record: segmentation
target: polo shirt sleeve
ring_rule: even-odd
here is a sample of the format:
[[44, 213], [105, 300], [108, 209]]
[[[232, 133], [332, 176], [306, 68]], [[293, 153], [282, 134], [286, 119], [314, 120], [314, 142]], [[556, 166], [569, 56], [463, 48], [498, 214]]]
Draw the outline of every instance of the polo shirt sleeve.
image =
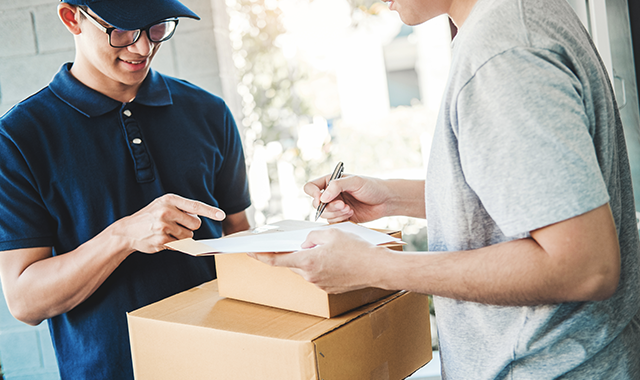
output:
[[29, 167], [20, 150], [11, 137], [6, 134], [5, 128], [7, 116], [4, 120], [0, 120], [0, 251], [23, 248], [46, 247], [54, 245], [54, 226], [38, 191], [36, 183], [33, 178]]
[[218, 200], [220, 207], [228, 214], [240, 213], [251, 205], [247, 174], [244, 153], [241, 137], [234, 119], [229, 109], [225, 104], [224, 110], [223, 123], [226, 137], [222, 149], [223, 162], [216, 175], [216, 185], [214, 193], [214, 197]]
[[466, 180], [505, 235], [512, 236], [546, 226], [582, 214], [608, 202], [609, 197], [594, 147], [592, 133], [581, 95], [581, 85], [579, 80], [554, 52], [520, 48], [507, 51], [491, 59], [481, 67], [460, 93], [456, 110], [459, 122], [457, 131], [461, 164]]

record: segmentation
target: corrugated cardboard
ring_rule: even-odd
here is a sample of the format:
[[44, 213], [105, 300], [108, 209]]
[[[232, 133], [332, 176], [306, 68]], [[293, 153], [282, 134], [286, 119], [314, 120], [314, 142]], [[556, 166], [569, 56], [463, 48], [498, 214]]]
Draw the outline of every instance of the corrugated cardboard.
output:
[[[243, 253], [218, 255], [215, 256], [217, 274], [221, 296], [285, 309], [327, 318], [333, 317], [386, 296], [394, 292], [376, 288], [369, 288], [338, 294], [329, 294], [308, 282], [288, 268], [270, 266], [252, 258]], [[400, 232], [391, 232], [392, 236], [400, 238]], [[401, 250], [400, 246], [390, 248]]]
[[217, 291], [217, 281], [213, 281], [127, 314], [135, 378], [141, 380], [185, 379], [280, 380], [341, 380], [384, 380], [405, 378], [432, 359], [427, 296], [406, 292], [398, 292], [378, 301], [334, 318], [328, 319], [220, 297]]

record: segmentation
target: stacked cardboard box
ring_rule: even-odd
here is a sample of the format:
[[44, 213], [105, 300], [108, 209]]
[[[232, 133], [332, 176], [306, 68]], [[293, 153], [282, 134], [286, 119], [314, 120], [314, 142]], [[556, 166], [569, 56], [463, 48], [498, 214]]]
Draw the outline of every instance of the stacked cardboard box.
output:
[[426, 296], [408, 292], [392, 292], [371, 288], [343, 294], [327, 294], [288, 269], [272, 267], [250, 258], [245, 254], [216, 255], [218, 279], [127, 314], [135, 376], [137, 380], [187, 379], [272, 379], [277, 380], [404, 379], [432, 359], [428, 300]]
[[[224, 254], [215, 256], [220, 295], [226, 297], [266, 305], [328, 318], [336, 316], [355, 308], [380, 299], [395, 292], [374, 288], [368, 288], [340, 294], [328, 294], [307, 281], [289, 269], [282, 267], [272, 267], [249, 257], [244, 253], [237, 254]], [[384, 231], [395, 238], [401, 238], [401, 233], [396, 231]], [[391, 249], [402, 250], [401, 246], [395, 245]]]

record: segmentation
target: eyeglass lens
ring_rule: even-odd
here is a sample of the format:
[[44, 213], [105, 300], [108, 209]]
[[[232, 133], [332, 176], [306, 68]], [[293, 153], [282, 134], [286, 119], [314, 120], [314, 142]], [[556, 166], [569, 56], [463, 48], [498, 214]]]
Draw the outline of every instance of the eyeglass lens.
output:
[[[169, 20], [155, 24], [146, 29], [150, 41], [155, 42], [163, 42], [172, 36], [177, 24], [175, 20]], [[140, 36], [142, 30], [129, 30], [113, 29], [110, 35], [111, 40], [110, 41], [112, 46], [117, 47], [122, 47], [130, 45], [136, 42]]]

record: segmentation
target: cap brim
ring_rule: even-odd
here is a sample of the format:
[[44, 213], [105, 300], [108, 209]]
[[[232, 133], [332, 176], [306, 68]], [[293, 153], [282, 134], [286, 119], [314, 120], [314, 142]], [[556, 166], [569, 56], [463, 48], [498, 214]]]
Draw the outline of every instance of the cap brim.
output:
[[200, 20], [200, 17], [178, 1], [174, 0], [148, 0], [144, 1], [118, 0], [103, 0], [91, 2], [89, 8], [94, 12], [102, 19], [116, 28], [127, 30], [132, 30], [141, 28], [165, 19], [184, 17]]

